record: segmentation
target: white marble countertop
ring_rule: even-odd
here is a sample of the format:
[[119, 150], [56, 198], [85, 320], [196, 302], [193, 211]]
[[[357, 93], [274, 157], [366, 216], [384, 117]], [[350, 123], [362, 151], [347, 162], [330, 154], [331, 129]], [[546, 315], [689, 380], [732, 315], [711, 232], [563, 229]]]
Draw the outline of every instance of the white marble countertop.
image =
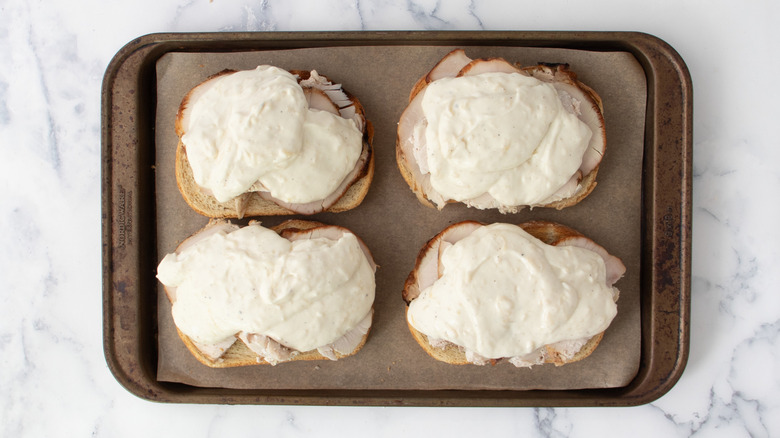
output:
[[[3, 0], [0, 9], [0, 229], [0, 436], [221, 436], [274, 435], [364, 436], [366, 431], [381, 436], [440, 434], [446, 436], [497, 434], [540, 436], [780, 436], [780, 314], [778, 234], [780, 177], [775, 167], [780, 155], [776, 131], [780, 85], [772, 77], [780, 66], [778, 20], [780, 4], [771, 1], [657, 2], [552, 0], [533, 5], [509, 0], [313, 1], [179, 0], [32, 2], [24, 0]], [[659, 37], [675, 47], [689, 66], [694, 86], [693, 270], [690, 357], [682, 378], [665, 396], [647, 405], [628, 408], [391, 408], [188, 405], [151, 403], [126, 392], [110, 374], [102, 350], [100, 206], [100, 99], [102, 76], [113, 55], [131, 39], [152, 32], [229, 31], [286, 31], [292, 30], [569, 30], [642, 31]]]

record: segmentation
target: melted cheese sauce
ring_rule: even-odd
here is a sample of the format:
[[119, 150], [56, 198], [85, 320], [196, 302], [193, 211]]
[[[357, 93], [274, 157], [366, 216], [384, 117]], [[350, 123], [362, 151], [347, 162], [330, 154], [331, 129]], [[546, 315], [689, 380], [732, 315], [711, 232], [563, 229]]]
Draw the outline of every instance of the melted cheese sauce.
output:
[[265, 188], [276, 198], [288, 203], [305, 203], [323, 199], [333, 192], [356, 164], [362, 149], [362, 135], [355, 122], [327, 112], [309, 109], [302, 89], [293, 75], [286, 71], [272, 66], [259, 66], [255, 70], [241, 71], [215, 79], [207, 85], [191, 106], [188, 125], [182, 138], [196, 183], [212, 192], [218, 201], [225, 202], [245, 192], [255, 184]]
[[606, 282], [606, 270], [603, 259], [596, 253], [579, 247], [546, 245], [516, 226], [507, 224], [493, 224], [479, 228], [442, 252], [440, 263], [441, 277], [409, 304], [408, 321], [416, 329], [434, 339], [444, 339], [487, 358], [523, 356], [544, 345], [596, 335], [607, 328], [617, 312], [611, 288]]
[[556, 90], [552, 85], [518, 73], [484, 73], [478, 75], [439, 79], [428, 85], [421, 100], [424, 117], [415, 131], [424, 130], [425, 144], [425, 156], [416, 158], [430, 171], [432, 187], [445, 197], [458, 201], [466, 201], [487, 193], [504, 205], [534, 205], [542, 203], [567, 183], [579, 168], [592, 133], [588, 126], [564, 108]]
[[363, 319], [372, 308], [375, 292], [374, 273], [354, 234], [346, 233], [338, 240], [324, 238], [290, 241], [259, 225], [250, 225], [231, 232], [219, 231], [187, 247], [180, 253], [167, 254], [158, 266], [158, 278], [165, 285], [176, 289], [172, 312], [175, 325], [194, 341], [205, 344], [215, 344], [242, 331], [269, 336], [283, 345], [299, 351], [306, 351], [329, 344], [340, 338]]

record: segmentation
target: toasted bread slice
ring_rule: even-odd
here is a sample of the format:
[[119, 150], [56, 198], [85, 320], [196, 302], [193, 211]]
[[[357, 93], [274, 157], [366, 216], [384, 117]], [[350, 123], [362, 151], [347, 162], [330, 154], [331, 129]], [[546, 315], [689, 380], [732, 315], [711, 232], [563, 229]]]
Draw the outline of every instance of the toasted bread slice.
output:
[[[552, 363], [558, 366], [579, 361], [589, 356], [596, 349], [605, 334], [603, 332], [589, 338], [585, 344], [575, 351], [564, 351], [554, 345], [548, 345], [538, 354], [542, 359], [540, 362], [523, 365], [529, 367], [546, 363]], [[429, 341], [427, 336], [415, 329], [407, 323], [409, 329], [413, 337], [429, 356], [439, 361], [454, 365], [461, 365], [474, 364], [469, 361], [463, 348], [451, 343], [434, 347]], [[499, 360], [493, 360], [489, 363], [495, 364]]]
[[[212, 368], [226, 368], [256, 365], [271, 365], [271, 363], [261, 358], [242, 341], [239, 339], [219, 357], [214, 359], [205, 354], [193, 343], [191, 339], [182, 333], [177, 329], [178, 334], [191, 354], [201, 363]], [[325, 360], [335, 360], [324, 356], [317, 350], [309, 350], [311, 351], [297, 353], [290, 359], [283, 362]], [[345, 354], [334, 352], [336, 360], [351, 356], [357, 353], [364, 345], [368, 338], [368, 332], [362, 338], [359, 344], [352, 352]]]
[[[407, 317], [407, 325], [413, 337], [426, 353], [435, 359], [453, 365], [496, 363], [502, 360], [510, 361], [519, 367], [527, 367], [551, 362], [557, 366], [578, 361], [588, 357], [596, 348], [605, 334], [602, 332], [588, 338], [564, 341], [546, 345], [534, 352], [522, 358], [505, 358], [480, 360], [471, 355], [462, 347], [446, 341], [431, 342], [426, 334], [420, 332], [412, 326]], [[402, 297], [407, 304], [406, 313], [410, 303], [419, 296], [426, 283], [431, 284], [440, 274], [436, 272], [425, 272], [433, 261], [438, 263], [441, 243], [447, 242], [452, 244], [465, 237], [483, 224], [473, 221], [466, 221], [451, 225], [428, 241], [418, 255], [414, 268], [409, 275], [405, 283]], [[548, 245], [571, 245], [585, 247], [601, 255], [607, 267], [607, 280], [611, 285], [624, 274], [625, 268], [618, 258], [608, 254], [603, 248], [573, 229], [556, 223], [544, 221], [534, 221], [517, 225], [532, 235]], [[614, 300], [619, 297], [615, 293]]]
[[559, 199], [557, 193], [540, 203], [533, 205], [503, 205], [487, 194], [462, 203], [479, 209], [496, 208], [502, 213], [515, 212], [525, 207], [541, 207], [561, 209], [575, 205], [588, 196], [595, 189], [599, 165], [606, 149], [606, 135], [601, 98], [593, 89], [579, 81], [575, 73], [566, 64], [543, 64], [522, 68], [512, 64], [501, 58], [479, 59], [473, 60], [467, 57], [462, 49], [457, 49], [445, 56], [432, 70], [417, 81], [411, 91], [408, 104], [399, 121], [396, 148], [396, 159], [401, 175], [422, 204], [441, 209], [447, 204], [457, 202], [447, 198], [435, 191], [430, 182], [430, 174], [422, 171], [414, 153], [414, 126], [424, 118], [421, 105], [423, 92], [430, 83], [442, 78], [463, 76], [489, 72], [520, 73], [552, 84], [561, 95], [568, 96], [565, 105], [572, 105], [572, 111], [582, 112], [577, 116], [592, 129], [593, 136], [584, 156], [582, 166], [560, 190], [576, 187], [574, 193]]
[[[291, 204], [273, 198], [268, 192], [248, 191], [226, 202], [219, 202], [208, 190], [201, 187], [195, 182], [187, 155], [186, 147], [181, 140], [186, 128], [187, 111], [200, 94], [210, 86], [210, 82], [235, 72], [231, 70], [225, 70], [210, 77], [194, 88], [183, 98], [176, 117], [175, 130], [180, 139], [177, 145], [175, 157], [175, 172], [177, 185], [184, 199], [191, 208], [200, 214], [212, 218], [233, 218], [301, 214], [314, 214], [322, 211], [335, 212], [347, 211], [360, 205], [367, 194], [374, 176], [373, 126], [366, 117], [364, 107], [356, 97], [340, 87], [335, 92], [341, 93], [342, 99], [330, 98], [324, 93], [317, 93], [331, 100], [330, 104], [344, 117], [350, 115], [363, 122], [359, 127], [363, 133], [363, 149], [354, 169], [348, 174], [334, 193], [322, 200], [304, 204]], [[313, 76], [307, 71], [293, 70], [289, 72], [298, 77], [299, 82], [308, 80]], [[331, 83], [327, 77], [319, 75], [318, 79], [325, 83]], [[303, 88], [312, 88], [308, 85]]]
[[[337, 360], [356, 354], [365, 344], [369, 335], [373, 311], [373, 309], [359, 325], [365, 326], [354, 328], [355, 332], [347, 335], [361, 337], [357, 342], [353, 340], [349, 341], [354, 347], [350, 352], [341, 352], [331, 346], [325, 346], [310, 351], [300, 352], [292, 350], [272, 340], [273, 348], [284, 350], [285, 357], [280, 360], [268, 360], [251, 349], [245, 341], [248, 337], [240, 336], [237, 332], [235, 341], [223, 348], [219, 346], [205, 346], [199, 345], [177, 328], [177, 333], [189, 351], [200, 363], [213, 368], [226, 368], [253, 365], [273, 365], [283, 362], [319, 360]], [[323, 236], [334, 232], [338, 234], [347, 230], [341, 227], [322, 224], [318, 222], [301, 220], [289, 220], [271, 229], [291, 240]], [[206, 226], [181, 243], [176, 251], [183, 249], [201, 235], [216, 227], [230, 225], [226, 220], [211, 220]], [[368, 249], [358, 236], [358, 241], [371, 266], [375, 269], [376, 266]], [[175, 299], [176, 289], [165, 287], [166, 294], [172, 303]]]

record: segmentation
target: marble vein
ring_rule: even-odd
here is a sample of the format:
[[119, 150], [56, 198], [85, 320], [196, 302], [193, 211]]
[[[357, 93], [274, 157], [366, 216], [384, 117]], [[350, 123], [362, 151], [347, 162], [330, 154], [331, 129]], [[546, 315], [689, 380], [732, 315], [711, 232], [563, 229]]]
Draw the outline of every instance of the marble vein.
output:
[[478, 29], [484, 29], [484, 25], [482, 20], [477, 13], [477, 7], [475, 1], [454, 1], [444, 2], [440, 1], [430, 2], [407, 0], [406, 7], [414, 22], [421, 26], [427, 30], [441, 30], [465, 28]]
[[739, 300], [748, 304], [755, 303], [757, 292], [754, 287], [753, 282], [759, 271], [759, 264], [757, 258], [752, 255], [745, 256], [742, 252], [736, 249], [732, 249], [734, 258], [736, 262], [736, 271], [726, 285], [719, 285], [718, 287], [723, 289], [725, 296], [721, 302], [721, 310], [732, 317], [738, 317], [734, 310], [735, 301]]
[[412, 16], [416, 23], [420, 23], [425, 30], [435, 30], [440, 29], [448, 23], [446, 21], [436, 16], [437, 9], [436, 5], [431, 11], [427, 11], [416, 2], [409, 0], [407, 3], [407, 9]]
[[[60, 148], [56, 125], [51, 110], [51, 96], [47, 79], [45, 75], [44, 65], [42, 61], [40, 44], [34, 30], [31, 20], [28, 24], [28, 33], [27, 37], [34, 61], [34, 68], [38, 73], [38, 81], [46, 110], [45, 115], [46, 132], [45, 136], [47, 140], [49, 157], [48, 158], [55, 169], [59, 170], [60, 166]], [[27, 7], [27, 15], [30, 16], [30, 5], [28, 2]]]
[[471, 1], [470, 1], [468, 5], [468, 9], [469, 15], [475, 19], [477, 24], [477, 28], [480, 29], [485, 29], [485, 26], [483, 22], [480, 18], [476, 11], [477, 9], [477, 2], [473, 0]]
[[549, 408], [534, 408], [533, 413], [534, 425], [537, 432], [542, 436], [556, 438], [563, 438], [568, 437], [571, 432], [571, 424], [562, 418], [566, 410], [561, 410]]
[[268, 20], [268, 11], [269, 7], [268, 0], [264, 0], [255, 6], [245, 6], [246, 14], [246, 31], [275, 31], [275, 25], [272, 20]]
[[359, 23], [360, 23], [359, 29], [362, 30], [366, 30], [366, 26], [362, 10], [361, 0], [355, 0], [354, 4], [353, 6], [357, 13]]

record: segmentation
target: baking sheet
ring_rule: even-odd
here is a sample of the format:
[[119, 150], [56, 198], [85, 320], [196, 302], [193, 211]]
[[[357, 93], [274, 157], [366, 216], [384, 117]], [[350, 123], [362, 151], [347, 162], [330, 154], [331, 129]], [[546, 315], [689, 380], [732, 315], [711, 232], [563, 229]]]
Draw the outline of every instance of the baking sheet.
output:
[[[170, 307], [160, 287], [158, 295], [158, 380], [207, 387], [281, 389], [566, 389], [619, 387], [627, 384], [635, 377], [640, 361], [640, 316], [639, 299], [641, 184], [646, 95], [644, 71], [632, 55], [624, 52], [597, 52], [556, 49], [462, 46], [472, 58], [498, 56], [527, 65], [539, 62], [567, 62], [583, 81], [595, 89], [604, 101], [608, 144], [595, 191], [579, 205], [562, 211], [535, 209], [508, 215], [450, 205], [440, 212], [420, 205], [394, 165], [395, 127], [413, 83], [453, 47], [409, 46], [366, 46], [227, 53], [167, 53], [157, 63], [156, 173], [157, 245], [159, 259], [208, 220], [190, 210], [178, 192], [172, 170], [176, 141], [173, 122], [180, 100], [188, 90], [210, 75], [226, 68], [245, 69], [264, 63], [290, 69], [315, 69], [340, 83], [361, 100], [375, 129], [376, 176], [364, 204], [347, 213], [314, 215], [310, 219], [349, 227], [366, 241], [380, 266], [377, 276], [376, 318], [366, 346], [355, 356], [335, 362], [323, 361], [212, 370], [195, 361], [177, 337], [170, 316]], [[624, 260], [629, 272], [617, 285], [621, 291], [619, 313], [596, 352], [586, 360], [559, 368], [549, 365], [520, 370], [507, 363], [487, 367], [446, 365], [429, 358], [411, 337], [406, 328], [401, 290], [419, 249], [431, 237], [451, 223], [468, 219], [517, 223], [537, 219], [554, 220], [578, 229]], [[263, 218], [265, 225], [274, 225], [289, 217]]]

